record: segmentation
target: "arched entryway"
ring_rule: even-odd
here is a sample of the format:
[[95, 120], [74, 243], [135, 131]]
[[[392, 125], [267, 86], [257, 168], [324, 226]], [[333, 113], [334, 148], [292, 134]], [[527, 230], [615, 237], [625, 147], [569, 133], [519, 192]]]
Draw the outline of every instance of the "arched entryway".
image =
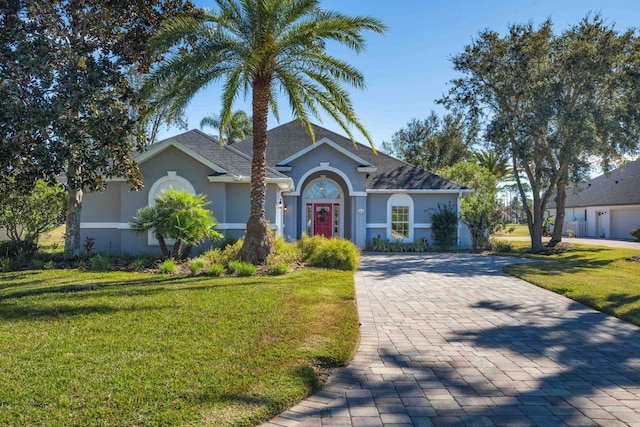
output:
[[304, 225], [303, 231], [309, 236], [320, 235], [327, 237], [344, 237], [344, 193], [340, 185], [335, 181], [322, 174], [320, 177], [312, 180], [305, 186], [302, 195], [302, 222]]

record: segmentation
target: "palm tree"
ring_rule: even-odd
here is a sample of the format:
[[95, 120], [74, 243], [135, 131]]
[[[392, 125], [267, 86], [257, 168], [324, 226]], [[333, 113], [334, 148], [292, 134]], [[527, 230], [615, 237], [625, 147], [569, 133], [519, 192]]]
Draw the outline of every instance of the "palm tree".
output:
[[200, 89], [214, 82], [223, 81], [221, 128], [227, 129], [231, 120], [234, 101], [238, 96], [251, 94], [253, 123], [253, 151], [250, 202], [250, 216], [247, 223], [245, 239], [240, 254], [243, 260], [256, 263], [264, 261], [273, 248], [265, 218], [267, 124], [269, 108], [278, 119], [277, 94], [284, 93], [287, 97], [293, 114], [315, 142], [310, 118], [320, 119], [320, 109], [324, 111], [339, 124], [348, 136], [354, 141], [350, 126], [355, 126], [373, 146], [371, 138], [356, 116], [349, 94], [343, 87], [343, 83], [359, 88], [364, 88], [363, 74], [347, 63], [326, 53], [326, 42], [341, 44], [358, 53], [365, 48], [364, 31], [383, 33], [386, 27], [377, 19], [370, 17], [350, 17], [334, 11], [322, 10], [318, 0], [216, 0], [220, 12], [204, 12], [201, 17], [183, 17], [167, 22], [151, 42], [152, 49], [164, 51], [172, 48], [176, 54], [167, 58], [148, 80], [144, 93], [151, 93], [167, 79], [177, 78], [176, 84], [160, 98], [159, 102], [179, 112]]
[[231, 144], [247, 139], [253, 135], [252, 130], [252, 118], [245, 112], [241, 110], [235, 110], [232, 115], [227, 129], [225, 132], [221, 127], [221, 121], [220, 117], [216, 115], [206, 116], [200, 121], [200, 128], [202, 129], [207, 126], [219, 130], [219, 138], [222, 143]]
[[478, 151], [473, 154], [476, 163], [484, 167], [500, 181], [504, 180], [511, 174], [512, 170], [509, 166], [509, 160], [507, 157], [498, 155], [494, 149], [491, 149], [487, 151]]

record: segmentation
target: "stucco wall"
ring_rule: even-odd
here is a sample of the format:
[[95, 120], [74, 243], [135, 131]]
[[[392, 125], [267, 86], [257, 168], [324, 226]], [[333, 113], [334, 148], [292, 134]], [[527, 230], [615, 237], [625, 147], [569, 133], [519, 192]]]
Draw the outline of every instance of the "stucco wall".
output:
[[358, 163], [328, 145], [324, 144], [318, 146], [307, 153], [291, 162], [292, 170], [286, 174], [293, 178], [296, 188], [300, 190], [300, 179], [311, 170], [321, 167], [319, 163], [329, 163], [327, 171], [323, 173], [328, 174], [331, 169], [336, 169], [343, 173], [350, 182], [354, 192], [363, 192], [366, 188], [366, 174], [357, 171]]
[[[403, 192], [399, 191], [394, 193], [369, 193], [367, 199], [367, 226], [366, 241], [370, 243], [374, 237], [379, 236], [386, 239], [390, 239], [388, 232], [389, 227], [388, 210], [389, 198], [395, 194], [406, 194], [410, 196], [413, 202], [413, 215], [412, 219], [413, 231], [413, 241], [422, 238], [426, 238], [431, 247], [433, 243], [432, 229], [430, 228], [431, 220], [431, 216], [438, 211], [438, 204], [443, 205], [451, 204], [457, 210], [457, 193], [445, 193]], [[463, 223], [460, 228], [460, 247], [468, 247], [471, 245], [470, 236], [467, 228]]]

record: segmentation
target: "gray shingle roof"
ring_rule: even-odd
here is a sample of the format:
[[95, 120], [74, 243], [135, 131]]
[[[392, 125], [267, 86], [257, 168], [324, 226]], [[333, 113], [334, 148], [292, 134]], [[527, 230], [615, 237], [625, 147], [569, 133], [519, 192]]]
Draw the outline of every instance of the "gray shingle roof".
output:
[[[354, 145], [350, 139], [326, 129], [316, 125], [312, 125], [316, 141], [326, 138], [371, 164], [377, 167], [377, 171], [370, 174], [367, 183], [367, 189], [422, 189], [455, 190], [465, 189], [467, 188], [440, 177], [421, 168], [404, 162], [378, 151], [377, 156], [369, 146], [358, 143]], [[312, 144], [311, 139], [302, 126], [293, 121], [272, 129], [268, 131], [267, 158], [267, 164], [272, 167], [277, 165], [281, 161], [288, 158]], [[232, 145], [234, 148], [250, 156], [252, 152], [252, 138]]]
[[[148, 146], [147, 151], [159, 146], [170, 140], [176, 141], [190, 150], [227, 171], [232, 175], [241, 176], [251, 176], [251, 158], [245, 154], [232, 147], [225, 145], [221, 146], [218, 140], [211, 136], [198, 130], [191, 130], [186, 132]], [[267, 169], [267, 178], [287, 178], [283, 174], [269, 167]], [[141, 153], [134, 153], [132, 157], [137, 158]]]
[[[609, 175], [602, 175], [592, 179], [573, 188], [567, 189], [567, 194], [566, 207], [608, 206], [613, 205], [625, 205], [640, 204], [640, 158], [612, 171]], [[555, 202], [552, 196], [549, 207], [554, 208]]]

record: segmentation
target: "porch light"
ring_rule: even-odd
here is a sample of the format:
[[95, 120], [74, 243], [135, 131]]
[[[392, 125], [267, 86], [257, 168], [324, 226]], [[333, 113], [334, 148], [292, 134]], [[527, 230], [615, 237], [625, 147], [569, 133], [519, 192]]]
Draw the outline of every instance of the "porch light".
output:
[[284, 210], [283, 208], [284, 212], [286, 212], [288, 211], [288, 209], [287, 205], [284, 205]]
[[281, 198], [278, 203], [278, 207], [279, 209], [283, 209], [283, 202]]

